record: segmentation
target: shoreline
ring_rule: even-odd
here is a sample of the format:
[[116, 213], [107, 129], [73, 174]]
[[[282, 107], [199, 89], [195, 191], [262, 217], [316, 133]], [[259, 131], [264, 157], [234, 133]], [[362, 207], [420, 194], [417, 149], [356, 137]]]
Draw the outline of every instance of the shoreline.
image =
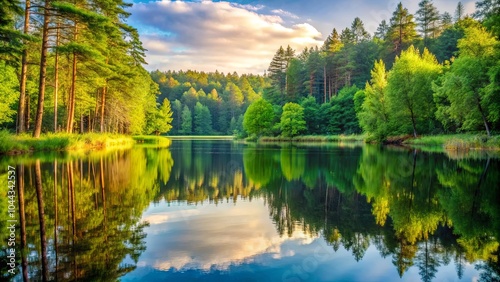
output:
[[[237, 139], [232, 136], [170, 136], [138, 135], [134, 136], [106, 133], [102, 134], [98, 133], [72, 134], [63, 133], [53, 134], [46, 134], [37, 139], [27, 135], [14, 135], [0, 130], [0, 155], [8, 155], [12, 156], [44, 151], [97, 151], [112, 148], [127, 148], [137, 144], [161, 147], [170, 147], [172, 140], [231, 140], [265, 144], [294, 143], [332, 144], [337, 143], [359, 143], [366, 144], [366, 135], [339, 135], [297, 136], [292, 138], [278, 137], [261, 137], [257, 139], [248, 138], [244, 139]], [[500, 135], [489, 136], [477, 134], [454, 134], [452, 135], [438, 135], [420, 136], [416, 138], [409, 136], [392, 136], [379, 143], [385, 146], [402, 146], [419, 148], [426, 147], [438, 148], [449, 151], [467, 151], [471, 150], [482, 151], [500, 151]]]
[[[451, 135], [440, 135], [420, 136], [416, 138], [409, 136], [392, 136], [383, 141], [377, 143], [387, 147], [391, 145], [398, 146], [423, 147], [431, 147], [440, 148], [444, 150], [484, 150], [493, 151], [500, 150], [500, 135], [496, 135], [489, 137], [485, 135], [471, 134], [455, 134]], [[287, 142], [288, 143], [337, 143], [341, 142], [352, 143], [375, 143], [373, 142], [366, 142], [366, 135], [319, 135], [317, 136], [299, 136], [291, 138], [279, 137], [261, 137], [257, 139], [243, 139], [251, 143], [274, 144]]]
[[63, 133], [53, 134], [45, 134], [38, 138], [34, 138], [28, 135], [22, 135], [18, 136], [0, 130], [0, 156], [4, 155], [13, 156], [45, 151], [50, 152], [75, 151], [98, 151], [113, 148], [130, 148], [136, 144], [141, 143], [166, 147], [170, 146], [171, 141], [167, 138], [162, 136], [134, 136], [106, 133], [102, 134], [98, 133], [72, 134]]

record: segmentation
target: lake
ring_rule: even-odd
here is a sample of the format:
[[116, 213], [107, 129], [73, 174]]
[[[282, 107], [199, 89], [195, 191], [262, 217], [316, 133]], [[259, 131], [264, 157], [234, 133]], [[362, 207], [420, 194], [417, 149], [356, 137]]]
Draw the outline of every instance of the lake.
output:
[[[16, 175], [15, 235], [9, 233], [10, 222], [9, 197], [0, 198], [2, 216], [0, 237], [3, 253], [1, 267], [3, 278], [15, 281], [31, 280], [86, 281], [423, 281], [498, 281], [500, 273], [499, 250], [500, 226], [500, 160], [495, 152], [440, 152], [436, 150], [346, 144], [324, 145], [259, 145], [220, 140], [174, 140], [169, 148], [157, 148], [151, 145], [137, 146], [132, 149], [89, 153], [42, 153], [29, 156], [0, 156], [0, 185], [5, 196], [8, 192], [9, 165]], [[15, 261], [13, 271], [9, 263], [9, 239], [15, 236]]]

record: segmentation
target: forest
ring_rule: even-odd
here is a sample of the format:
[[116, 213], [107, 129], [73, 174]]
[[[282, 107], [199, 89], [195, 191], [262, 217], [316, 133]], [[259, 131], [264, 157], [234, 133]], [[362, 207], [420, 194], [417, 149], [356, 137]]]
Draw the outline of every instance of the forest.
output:
[[500, 1], [483, 0], [476, 3], [476, 12], [471, 15], [465, 14], [463, 5], [460, 1], [453, 16], [447, 12], [441, 13], [430, 0], [422, 0], [414, 15], [399, 2], [390, 19], [382, 21], [373, 36], [367, 31], [361, 18], [356, 17], [349, 28], [334, 29], [321, 46], [315, 46], [299, 51], [284, 45], [278, 48], [265, 75], [211, 72], [207, 73], [194, 70], [166, 71], [145, 71], [145, 52], [136, 29], [126, 23], [130, 3], [119, 0], [63, 1], [18, 1], [2, 0], [0, 12], [0, 84], [2, 95], [0, 99], [0, 126], [18, 134], [29, 133], [38, 138], [42, 132], [65, 132], [69, 133], [104, 132], [131, 134], [206, 135], [232, 135], [255, 138], [266, 136], [294, 137], [300, 135], [334, 135], [365, 134], [367, 141], [381, 141], [393, 136], [404, 135], [413, 136], [461, 133], [472, 133], [487, 136], [498, 134], [500, 127]]
[[171, 134], [234, 134], [242, 136], [277, 136], [359, 134], [366, 133], [367, 140], [382, 140], [395, 135], [418, 135], [464, 133], [477, 133], [490, 136], [500, 130], [500, 95], [499, 40], [500, 32], [499, 1], [481, 1], [476, 3], [476, 12], [472, 15], [465, 15], [463, 3], [458, 3], [455, 14], [440, 13], [431, 1], [420, 1], [418, 11], [413, 15], [400, 2], [389, 21], [382, 21], [373, 37], [367, 32], [361, 19], [355, 17], [351, 26], [342, 30], [334, 28], [321, 47], [315, 46], [298, 52], [290, 47], [279, 47], [271, 61], [267, 72], [264, 76], [198, 72], [193, 70], [183, 71], [152, 72], [152, 79], [160, 85], [159, 102], [166, 98], [172, 102], [173, 121]]
[[20, 134], [29, 133], [38, 138], [41, 133], [54, 132], [79, 133], [90, 132], [106, 132], [136, 134], [158, 132], [156, 118], [162, 118], [168, 126], [168, 116], [163, 115], [162, 106], [155, 104], [159, 88], [144, 68], [145, 60], [145, 52], [136, 29], [125, 22], [130, 15], [127, 9], [131, 6], [130, 2], [119, 0], [66, 1], [41, 0], [1, 0], [0, 5], [0, 113], [0, 126]]

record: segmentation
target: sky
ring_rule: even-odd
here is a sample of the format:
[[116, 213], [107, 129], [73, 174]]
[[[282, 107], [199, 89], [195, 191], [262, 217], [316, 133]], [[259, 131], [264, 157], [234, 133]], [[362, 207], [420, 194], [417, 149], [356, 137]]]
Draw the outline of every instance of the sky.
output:
[[[263, 74], [279, 47], [289, 45], [299, 53], [306, 47], [321, 46], [334, 27], [339, 31], [350, 26], [355, 17], [360, 17], [368, 31], [372, 34], [382, 20], [389, 20], [399, 1], [361, 0], [253, 0], [231, 1], [177, 1], [163, 0], [159, 1], [133, 0], [135, 5], [127, 11], [132, 13], [127, 22], [138, 29], [143, 46], [148, 50], [146, 54], [146, 70], [188, 70], [229, 72]], [[447, 11], [453, 15], [459, 0], [433, 0], [440, 13]], [[418, 10], [418, 0], [402, 0], [403, 5], [413, 14]], [[475, 1], [464, 0], [465, 14], [473, 14]]]

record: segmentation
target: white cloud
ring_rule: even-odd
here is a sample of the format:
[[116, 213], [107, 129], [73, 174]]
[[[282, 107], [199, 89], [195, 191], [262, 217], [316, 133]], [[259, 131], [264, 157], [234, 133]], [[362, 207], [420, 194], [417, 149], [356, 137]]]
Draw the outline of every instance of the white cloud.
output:
[[252, 5], [244, 4], [232, 3], [233, 6], [241, 8], [252, 11], [257, 11], [262, 9], [266, 6], [262, 5]]
[[[207, 71], [216, 71], [246, 73], [263, 73], [268, 66], [275, 52], [281, 46], [289, 45], [300, 52], [304, 47], [319, 46], [323, 43], [321, 33], [309, 23], [293, 24], [286, 23], [280, 15], [291, 17], [296, 16], [283, 10], [273, 14], [258, 13], [264, 6], [254, 6], [234, 4], [227, 2], [213, 2], [209, 1], [195, 2], [164, 1], [157, 2], [141, 3], [134, 5], [131, 18], [132, 24], [139, 28], [144, 47], [149, 50], [147, 54], [148, 68], [165, 70], [192, 69]], [[147, 32], [150, 30], [159, 30], [160, 32]]]
[[150, 267], [164, 271], [173, 269], [179, 271], [194, 269], [208, 271], [212, 269], [226, 270], [232, 265], [238, 265], [244, 263], [256, 262], [261, 254], [269, 254], [274, 260], [295, 255], [294, 250], [285, 245], [290, 243], [300, 246], [310, 245], [320, 237], [310, 234], [298, 228], [289, 236], [281, 236], [277, 233], [275, 225], [270, 218], [263, 199], [255, 199], [251, 202], [240, 201], [236, 206], [232, 203], [222, 203], [217, 206], [206, 203], [202, 206], [198, 206], [194, 209], [188, 206], [170, 206], [163, 202], [155, 206], [155, 210], [145, 214], [143, 219], [151, 224], [147, 229], [147, 244], [155, 246], [154, 248], [148, 248], [137, 264], [141, 267]]
[[283, 9], [273, 9], [275, 10], [271, 10], [271, 12], [276, 14], [288, 17], [295, 19], [299, 19], [300, 18], [296, 15], [290, 12], [282, 10]]

